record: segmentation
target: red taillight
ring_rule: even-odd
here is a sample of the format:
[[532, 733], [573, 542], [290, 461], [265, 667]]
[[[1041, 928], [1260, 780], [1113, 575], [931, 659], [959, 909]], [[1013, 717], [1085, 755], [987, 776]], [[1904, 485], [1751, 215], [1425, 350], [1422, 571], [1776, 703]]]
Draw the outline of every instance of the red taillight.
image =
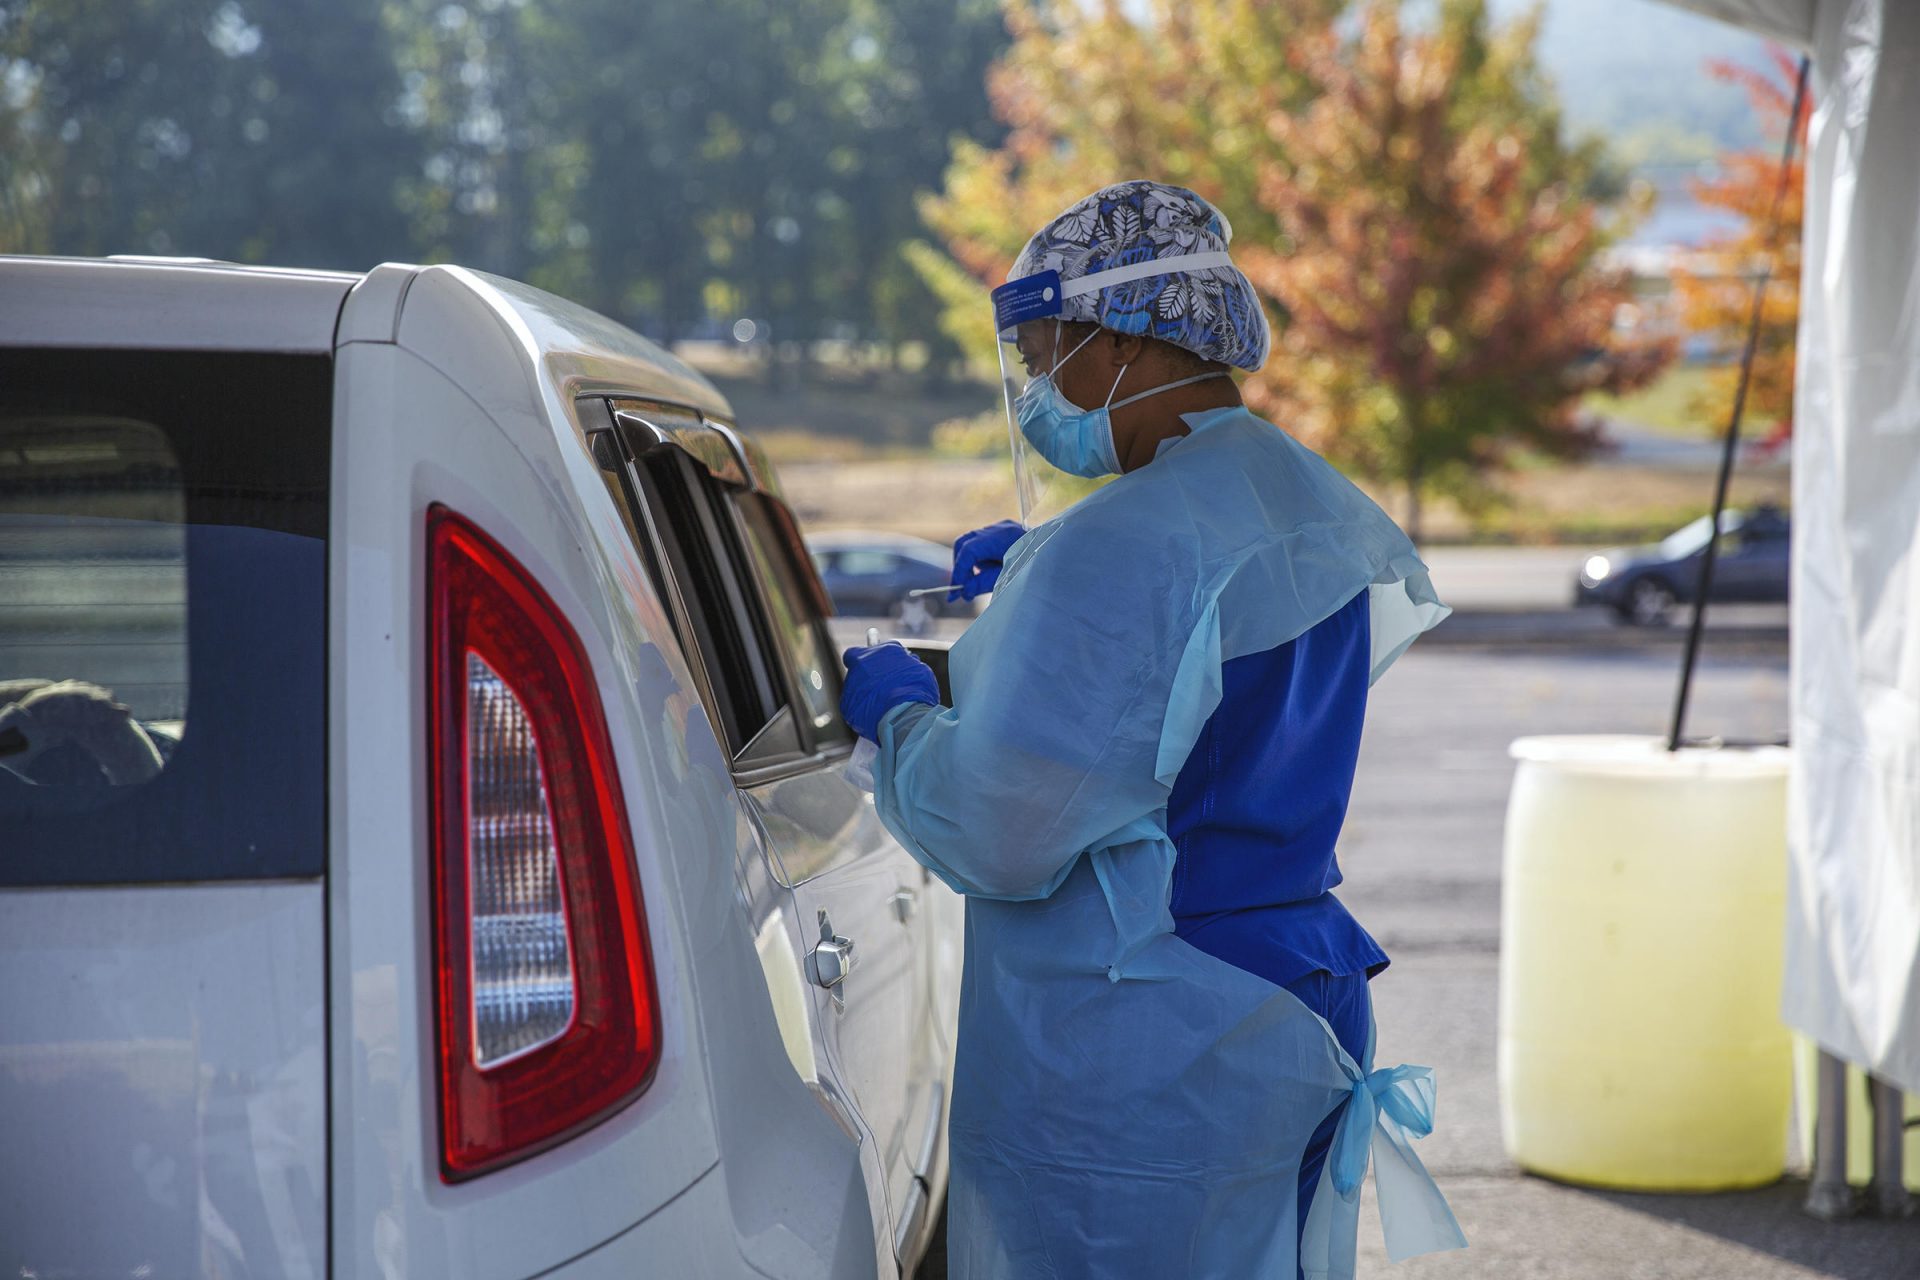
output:
[[505, 551], [464, 518], [436, 505], [428, 517], [431, 695], [429, 734], [442, 1168], [448, 1182], [471, 1177], [545, 1149], [603, 1120], [643, 1092], [660, 1057], [656, 1001], [628, 825], [598, 692], [580, 642], [551, 599]]

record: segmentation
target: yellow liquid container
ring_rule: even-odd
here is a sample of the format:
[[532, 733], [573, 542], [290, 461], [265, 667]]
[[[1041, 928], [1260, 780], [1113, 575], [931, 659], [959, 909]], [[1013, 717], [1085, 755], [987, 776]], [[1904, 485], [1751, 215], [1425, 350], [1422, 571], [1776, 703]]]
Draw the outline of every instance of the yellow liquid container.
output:
[[1792, 1041], [1778, 1014], [1783, 964], [1787, 751], [1783, 748], [1666, 750], [1652, 737], [1524, 737], [1511, 746], [1517, 766], [1505, 833], [1498, 1049], [1504, 1138], [1509, 1156], [1529, 1171], [1571, 1182], [1624, 1189], [1707, 1191], [1765, 1185], [1784, 1174], [1793, 1082]]

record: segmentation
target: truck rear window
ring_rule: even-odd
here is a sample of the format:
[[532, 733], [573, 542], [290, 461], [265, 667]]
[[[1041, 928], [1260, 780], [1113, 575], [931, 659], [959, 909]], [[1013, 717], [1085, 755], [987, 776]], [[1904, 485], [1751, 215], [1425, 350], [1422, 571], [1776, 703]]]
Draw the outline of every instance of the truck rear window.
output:
[[263, 354], [0, 349], [0, 832], [0, 886], [312, 877], [325, 868], [325, 595], [331, 363], [326, 357]]

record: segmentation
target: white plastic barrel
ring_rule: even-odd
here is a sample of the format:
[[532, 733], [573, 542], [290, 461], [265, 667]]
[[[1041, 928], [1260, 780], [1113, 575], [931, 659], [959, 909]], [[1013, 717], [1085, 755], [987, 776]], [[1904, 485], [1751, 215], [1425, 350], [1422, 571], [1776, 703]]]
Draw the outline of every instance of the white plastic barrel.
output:
[[1791, 1040], [1778, 1015], [1783, 959], [1787, 751], [1783, 748], [1666, 750], [1659, 739], [1621, 736], [1525, 737], [1511, 746], [1517, 767], [1507, 820], [1504, 856], [1499, 1058], [1504, 1136], [1509, 1155], [1524, 1168], [1561, 1180], [1617, 1188], [1702, 1191], [1764, 1185], [1783, 1174], [1793, 1082]]

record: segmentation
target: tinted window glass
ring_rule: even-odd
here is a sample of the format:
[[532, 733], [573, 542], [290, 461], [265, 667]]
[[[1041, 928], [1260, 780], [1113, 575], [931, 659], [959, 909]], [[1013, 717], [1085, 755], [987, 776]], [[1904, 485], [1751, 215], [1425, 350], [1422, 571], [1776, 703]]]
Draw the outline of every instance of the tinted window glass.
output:
[[745, 493], [737, 499], [748, 535], [747, 540], [758, 578], [782, 646], [791, 681], [799, 695], [817, 745], [851, 737], [839, 714], [840, 668], [830, 636], [799, 573], [792, 552], [765, 497]]
[[0, 350], [0, 831], [0, 884], [95, 883], [312, 876], [324, 870], [325, 535], [331, 364], [324, 356]]
[[[102, 415], [21, 412], [0, 420], [0, 722], [13, 749], [0, 754], [0, 767], [44, 785], [137, 785], [156, 775], [184, 732], [188, 679], [185, 485], [177, 459], [164, 433], [149, 423]], [[68, 732], [52, 731], [50, 718], [72, 720]], [[49, 721], [41, 733], [29, 733], [28, 722]]]
[[[780, 718], [788, 703], [777, 664], [757, 627], [748, 596], [751, 570], [743, 558], [717, 484], [678, 448], [665, 445], [642, 455], [636, 469], [645, 503], [692, 633], [687, 639], [698, 649], [731, 750], [738, 757]], [[789, 718], [782, 744], [761, 741], [760, 746], [789, 751], [796, 748]]]

